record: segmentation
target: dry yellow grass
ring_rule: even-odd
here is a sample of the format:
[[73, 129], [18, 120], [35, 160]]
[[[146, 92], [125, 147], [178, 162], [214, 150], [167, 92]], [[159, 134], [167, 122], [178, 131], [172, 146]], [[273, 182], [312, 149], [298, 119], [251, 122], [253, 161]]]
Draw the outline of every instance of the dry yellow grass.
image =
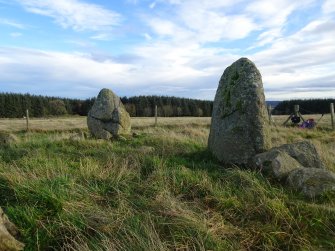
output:
[[[86, 117], [72, 116], [74, 117], [65, 117], [43, 118], [34, 118], [29, 120], [29, 125], [30, 129], [35, 130], [44, 130], [48, 131], [57, 130], [83, 129], [87, 127], [86, 122]], [[0, 130], [5, 131], [14, 132], [26, 130], [26, 120], [23, 118], [19, 119], [0, 119]]]
[[[86, 118], [87, 117], [73, 116], [70, 117], [37, 118], [30, 119], [29, 126], [30, 124], [30, 129], [35, 130], [49, 131], [60, 130], [87, 129]], [[194, 124], [199, 125], [210, 125], [211, 117], [158, 117], [158, 125], [160, 126], [175, 125], [173, 126]], [[26, 121], [23, 117], [22, 119], [0, 119], [0, 131], [5, 131], [14, 132], [26, 130]], [[331, 129], [331, 121], [330, 114], [323, 115], [322, 119], [320, 114], [316, 114], [312, 115], [304, 115], [305, 119], [313, 118], [315, 121], [319, 121], [318, 127], [326, 129]], [[146, 127], [150, 126], [154, 126], [155, 120], [153, 117], [132, 117], [132, 125], [133, 129]], [[281, 115], [279, 116], [273, 116], [274, 124], [277, 126], [281, 126], [288, 117], [287, 115]]]
[[[87, 128], [86, 117], [73, 116], [71, 117], [65, 117], [43, 118], [36, 118], [30, 119], [29, 124], [30, 129], [33, 130], [51, 131], [56, 130], [64, 130], [83, 129]], [[171, 118], [163, 117], [159, 117], [158, 120], [158, 125], [187, 125], [191, 124], [204, 125], [210, 125], [210, 117], [175, 117]], [[0, 131], [5, 131], [14, 132], [26, 130], [26, 121], [23, 117], [22, 119], [0, 119]], [[141, 128], [154, 125], [155, 119], [151, 117], [136, 117], [132, 119], [132, 128]]]

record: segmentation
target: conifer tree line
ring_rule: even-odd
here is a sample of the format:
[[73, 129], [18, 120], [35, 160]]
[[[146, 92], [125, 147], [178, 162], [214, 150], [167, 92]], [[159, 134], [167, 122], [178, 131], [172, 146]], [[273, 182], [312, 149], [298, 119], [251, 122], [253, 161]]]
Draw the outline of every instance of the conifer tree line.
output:
[[[75, 115], [86, 116], [88, 112], [91, 108], [96, 98], [90, 98], [85, 100], [64, 98], [25, 94], [5, 93], [0, 93], [0, 118], [22, 118], [26, 113], [26, 109], [29, 109], [29, 115], [32, 117], [41, 117], [67, 115]], [[213, 102], [209, 101], [165, 96], [136, 96], [134, 97], [123, 97], [121, 99], [126, 109], [132, 117], [150, 117], [155, 115], [155, 107], [157, 104], [158, 112], [158, 116], [165, 117], [191, 116], [210, 117], [212, 113], [213, 106]], [[302, 114], [325, 114], [330, 112], [329, 109], [330, 103], [335, 103], [335, 99], [311, 99], [305, 100], [298, 99], [280, 102], [274, 109], [272, 114], [277, 115], [292, 114], [294, 105], [300, 105], [300, 110]]]
[[[30, 117], [41, 117], [67, 115], [75, 115], [86, 116], [88, 112], [91, 108], [96, 98], [90, 98], [85, 100], [64, 98], [25, 94], [5, 93], [0, 93], [0, 118], [21, 118], [26, 115], [26, 111], [28, 108]], [[139, 117], [148, 116], [154, 116], [155, 112], [155, 106], [157, 105], [157, 110], [158, 116], [166, 117], [175, 116], [211, 116], [213, 104], [213, 101], [207, 101], [183, 98], [160, 96], [137, 96], [128, 98], [126, 97], [121, 98], [122, 101], [130, 115]]]
[[158, 116], [164, 117], [168, 117], [175, 116], [173, 117], [185, 116], [210, 117], [212, 113], [213, 103], [212, 101], [208, 101], [192, 99], [184, 98], [173, 97], [163, 96], [137, 96], [128, 98], [126, 97], [121, 98], [122, 101], [130, 115], [135, 117], [150, 117], [155, 115], [155, 107], [157, 104], [157, 110]]
[[300, 112], [303, 114], [326, 114], [330, 113], [330, 103], [335, 103], [335, 99], [309, 99], [303, 100], [299, 99], [295, 99], [295, 100], [282, 101], [274, 108], [273, 113], [275, 115], [281, 115], [290, 114], [294, 112], [294, 105], [299, 105], [300, 107]]

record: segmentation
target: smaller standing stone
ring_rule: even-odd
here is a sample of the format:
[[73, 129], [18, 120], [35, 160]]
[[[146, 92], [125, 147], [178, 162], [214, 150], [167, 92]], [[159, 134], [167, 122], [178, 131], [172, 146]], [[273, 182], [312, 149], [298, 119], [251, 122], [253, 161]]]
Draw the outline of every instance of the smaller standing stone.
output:
[[117, 138], [121, 135], [126, 135], [130, 134], [131, 130], [131, 120], [129, 115], [118, 96], [114, 94], [111, 90], [107, 89], [102, 89], [99, 94], [92, 108], [88, 113], [87, 122], [89, 130], [94, 137], [101, 139], [109, 139], [113, 137]]
[[261, 74], [253, 62], [246, 58], [241, 58], [226, 69], [221, 77], [214, 101], [210, 132], [208, 143], [210, 151], [221, 161], [225, 163], [241, 164], [243, 165], [251, 163], [254, 156], [259, 153], [266, 151], [270, 148], [269, 121], [265, 101], [264, 92]]

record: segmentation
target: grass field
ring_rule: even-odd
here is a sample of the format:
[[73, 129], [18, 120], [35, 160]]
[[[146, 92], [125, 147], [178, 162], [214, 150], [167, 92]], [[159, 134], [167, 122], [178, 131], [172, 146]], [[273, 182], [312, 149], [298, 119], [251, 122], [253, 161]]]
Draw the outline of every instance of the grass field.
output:
[[[25, 120], [0, 120], [0, 130], [11, 131], [20, 139], [15, 145], [0, 148], [0, 205], [21, 231], [26, 250], [196, 250], [335, 250], [335, 198], [331, 195], [315, 200], [307, 200], [297, 193], [273, 181], [269, 181], [259, 173], [251, 170], [221, 166], [207, 150], [210, 118], [159, 118], [159, 126], [154, 128], [154, 118], [133, 118], [132, 123], [137, 137], [123, 141], [110, 142], [92, 139], [75, 140], [70, 137], [80, 131], [87, 131], [84, 117], [31, 120], [32, 132], [24, 133]], [[335, 171], [335, 132], [330, 130], [330, 120], [326, 117], [321, 120], [318, 128], [310, 130], [277, 126], [272, 128], [272, 143], [276, 145], [307, 139], [312, 141], [329, 169]], [[274, 117], [276, 124], [281, 124], [287, 117]]]
[[[34, 130], [45, 131], [64, 130], [83, 129], [87, 129], [86, 117], [74, 116], [69, 117], [39, 118], [34, 118], [29, 120], [29, 125], [30, 129]], [[158, 119], [158, 123], [160, 126], [169, 125], [186, 125], [191, 124], [206, 125], [210, 125], [210, 118], [208, 117], [159, 117]], [[0, 131], [4, 131], [15, 132], [26, 130], [26, 121], [23, 117], [22, 119], [0, 119]], [[318, 126], [324, 129], [331, 128], [330, 114], [325, 114], [321, 119], [321, 115], [316, 114], [314, 115], [304, 115], [305, 119], [313, 118], [315, 121], [319, 121]], [[136, 117], [132, 119], [132, 127], [135, 128], [145, 127], [154, 125], [155, 119], [151, 117]], [[280, 116], [273, 116], [274, 124], [280, 126], [281, 126], [288, 117], [289, 116], [284, 115]]]

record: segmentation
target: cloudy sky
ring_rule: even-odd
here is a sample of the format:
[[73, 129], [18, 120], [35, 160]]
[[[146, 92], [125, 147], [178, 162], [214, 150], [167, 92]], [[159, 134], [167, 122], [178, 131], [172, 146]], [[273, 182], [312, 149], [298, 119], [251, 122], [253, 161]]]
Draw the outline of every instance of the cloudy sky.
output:
[[335, 98], [335, 0], [151, 0], [0, 0], [0, 92], [27, 93], [78, 98], [84, 98], [96, 96], [100, 89], [105, 87], [113, 89], [119, 96], [150, 95], [169, 95], [210, 100], [214, 98], [219, 79], [226, 67], [241, 57], [247, 57], [255, 62], [262, 75], [267, 100], [279, 100], [295, 98]]

